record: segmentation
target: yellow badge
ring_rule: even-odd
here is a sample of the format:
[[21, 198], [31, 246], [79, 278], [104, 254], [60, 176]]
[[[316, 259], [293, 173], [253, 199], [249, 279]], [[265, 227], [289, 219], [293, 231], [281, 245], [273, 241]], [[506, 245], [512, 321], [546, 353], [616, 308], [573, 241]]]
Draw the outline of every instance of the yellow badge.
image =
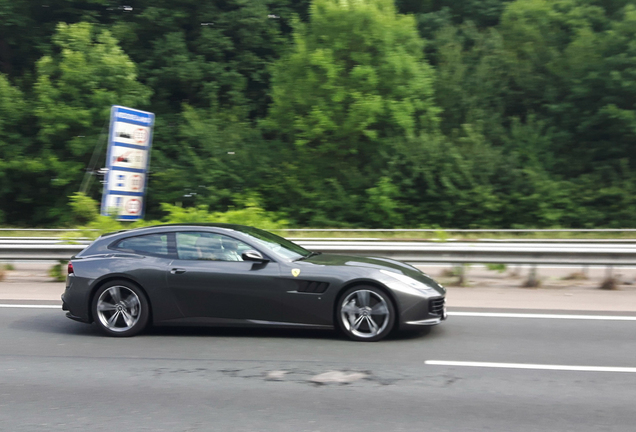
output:
[[300, 271], [301, 270], [296, 268], [291, 270], [292, 275], [295, 277], [299, 276], [300, 272]]

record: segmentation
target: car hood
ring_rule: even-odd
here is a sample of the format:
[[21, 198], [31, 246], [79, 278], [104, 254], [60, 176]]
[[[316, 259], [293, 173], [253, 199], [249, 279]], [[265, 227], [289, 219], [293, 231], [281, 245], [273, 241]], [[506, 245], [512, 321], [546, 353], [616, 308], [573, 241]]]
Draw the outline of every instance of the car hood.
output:
[[433, 288], [441, 294], [446, 294], [445, 288], [431, 278], [431, 277], [410, 265], [399, 261], [380, 257], [370, 257], [328, 254], [321, 254], [311, 257], [303, 262], [326, 266], [331, 266], [354, 267], [364, 269], [386, 270], [404, 274]]

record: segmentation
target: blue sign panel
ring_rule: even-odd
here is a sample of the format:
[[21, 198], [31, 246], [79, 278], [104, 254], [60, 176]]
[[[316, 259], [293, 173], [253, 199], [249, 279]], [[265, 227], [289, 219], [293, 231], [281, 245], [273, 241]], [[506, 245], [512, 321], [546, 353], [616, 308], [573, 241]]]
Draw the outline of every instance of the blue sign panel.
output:
[[154, 114], [147, 112], [119, 106], [113, 106], [111, 110], [111, 118], [106, 167], [107, 167], [101, 207], [101, 214], [106, 215], [116, 215], [118, 220], [135, 220], [143, 218], [145, 190], [147, 185], [147, 172], [149, 167], [154, 121]]

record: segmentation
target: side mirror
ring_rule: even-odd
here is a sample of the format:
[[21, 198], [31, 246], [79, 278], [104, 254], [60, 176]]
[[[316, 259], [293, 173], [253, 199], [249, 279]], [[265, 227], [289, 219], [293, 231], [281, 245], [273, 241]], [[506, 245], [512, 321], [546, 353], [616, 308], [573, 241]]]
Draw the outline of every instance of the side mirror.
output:
[[261, 253], [255, 250], [247, 250], [242, 253], [241, 256], [244, 261], [266, 262], [269, 261], [263, 257]]

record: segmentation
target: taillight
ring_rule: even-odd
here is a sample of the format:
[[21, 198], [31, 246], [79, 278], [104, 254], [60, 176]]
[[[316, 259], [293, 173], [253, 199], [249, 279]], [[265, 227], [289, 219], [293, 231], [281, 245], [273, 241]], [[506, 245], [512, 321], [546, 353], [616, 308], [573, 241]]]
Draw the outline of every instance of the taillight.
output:
[[68, 262], [68, 265], [67, 270], [69, 275], [73, 274], [74, 273], [73, 266], [72, 262]]

